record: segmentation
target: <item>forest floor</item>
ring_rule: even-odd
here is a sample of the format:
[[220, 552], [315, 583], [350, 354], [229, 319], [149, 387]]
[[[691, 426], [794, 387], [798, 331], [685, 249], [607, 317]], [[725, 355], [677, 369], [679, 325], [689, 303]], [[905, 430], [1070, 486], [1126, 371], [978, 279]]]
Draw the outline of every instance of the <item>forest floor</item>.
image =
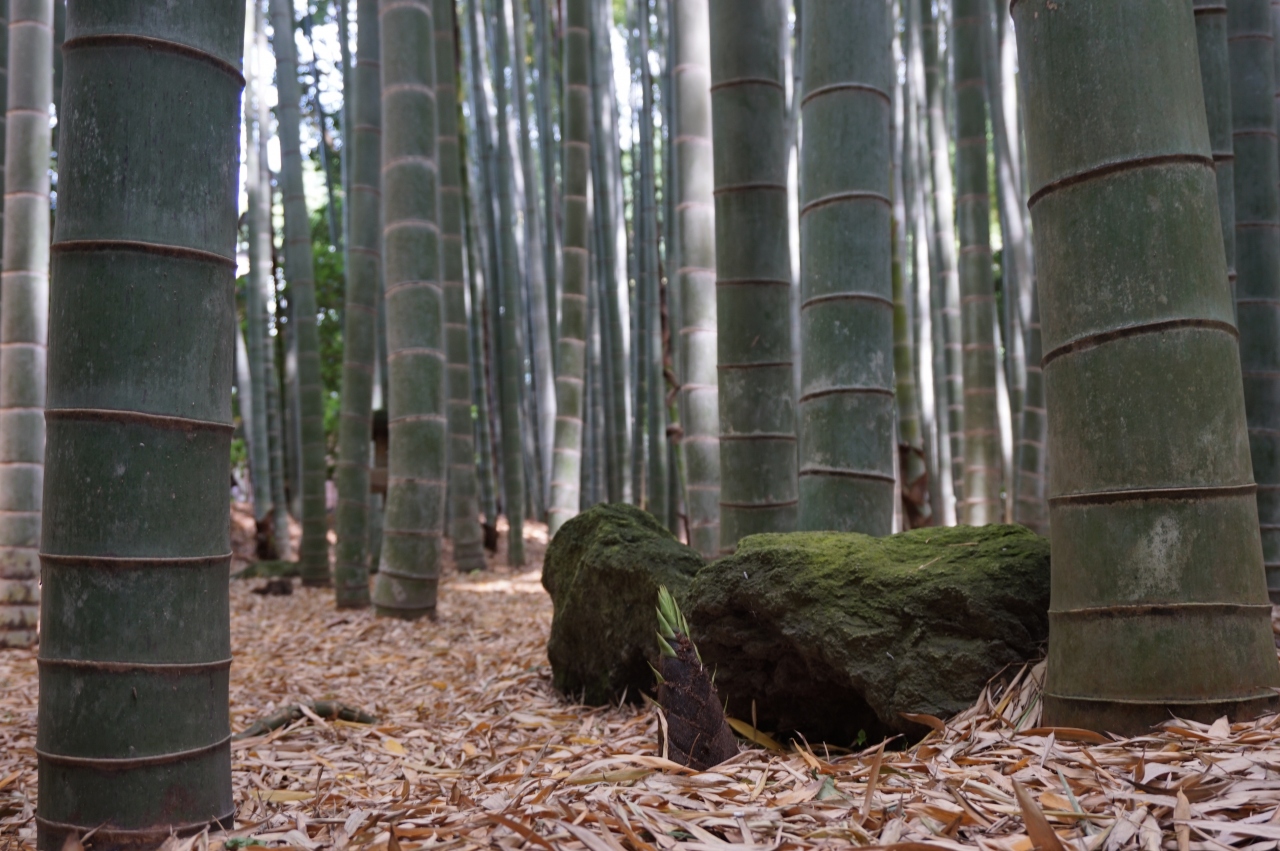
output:
[[[438, 620], [409, 623], [376, 618], [370, 611], [335, 611], [331, 591], [295, 588], [290, 596], [255, 596], [260, 580], [232, 582], [231, 727], [238, 732], [282, 707], [333, 698], [377, 716], [372, 725], [324, 720], [313, 713], [264, 735], [232, 742], [236, 831], [167, 841], [165, 851], [217, 851], [255, 846], [383, 851], [485, 847], [603, 851], [730, 851], [868, 845], [910, 850], [976, 848], [986, 851], [1065, 851], [1274, 849], [1280, 841], [1280, 715], [1244, 724], [1171, 722], [1157, 734], [1126, 740], [1038, 726], [1040, 665], [1015, 672], [909, 750], [896, 741], [855, 753], [804, 743], [748, 748], [712, 772], [696, 773], [661, 758], [656, 711], [644, 706], [577, 706], [553, 691], [545, 647], [552, 607], [538, 580], [546, 527], [526, 526], [529, 569], [509, 571], [500, 552], [486, 572], [443, 580]], [[34, 840], [36, 691], [35, 652], [0, 653], [0, 849], [30, 848]]]

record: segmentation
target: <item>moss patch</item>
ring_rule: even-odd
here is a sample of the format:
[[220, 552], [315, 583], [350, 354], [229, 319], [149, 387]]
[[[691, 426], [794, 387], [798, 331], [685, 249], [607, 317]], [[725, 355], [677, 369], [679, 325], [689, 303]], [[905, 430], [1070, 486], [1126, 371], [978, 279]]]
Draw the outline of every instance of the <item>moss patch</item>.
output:
[[552, 540], [545, 558], [542, 581], [553, 600], [554, 612], [548, 648], [556, 689], [587, 704], [602, 704], [619, 700], [625, 694], [629, 700], [639, 701], [641, 692], [652, 693], [655, 679], [649, 665], [658, 662], [656, 604], [658, 587], [664, 584], [683, 607], [691, 579], [704, 563], [695, 551], [680, 543], [648, 513], [626, 504], [597, 505], [567, 522]]
[[1048, 541], [1017, 525], [918, 529], [884, 538], [842, 533], [801, 533], [751, 536], [740, 542], [736, 553], [703, 569], [692, 585], [686, 610], [704, 660], [717, 669], [716, 683], [734, 715], [749, 719], [753, 699], [763, 727], [844, 745], [853, 741], [861, 730], [872, 736], [892, 731], [919, 732], [901, 713], [926, 713], [945, 717], [967, 707], [1000, 668], [1038, 656], [1048, 631], [1049, 577]]

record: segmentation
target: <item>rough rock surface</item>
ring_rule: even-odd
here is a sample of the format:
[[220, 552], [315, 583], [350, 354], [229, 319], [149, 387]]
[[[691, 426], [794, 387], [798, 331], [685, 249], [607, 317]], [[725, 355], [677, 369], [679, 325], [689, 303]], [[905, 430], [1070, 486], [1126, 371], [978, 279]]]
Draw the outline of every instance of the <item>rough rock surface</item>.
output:
[[598, 505], [565, 523], [548, 546], [541, 580], [552, 598], [555, 610], [547, 649], [557, 690], [591, 705], [618, 701], [623, 695], [637, 702], [642, 692], [653, 693], [656, 684], [652, 668], [658, 661], [656, 606], [659, 586], [665, 585], [682, 606], [691, 580], [704, 563], [697, 552], [681, 544], [649, 514], [626, 504]]
[[1049, 543], [1021, 526], [924, 528], [884, 538], [842, 533], [804, 533], [757, 535], [741, 540], [736, 553], [705, 567], [693, 582], [685, 609], [704, 662], [716, 670], [716, 685], [728, 702], [729, 715], [750, 720], [753, 699], [760, 728], [841, 745], [856, 741], [861, 730], [871, 737], [895, 731], [919, 736], [926, 729], [903, 718], [900, 713], [928, 714], [944, 718], [970, 705], [986, 682], [1008, 665], [1039, 656], [1048, 633]]

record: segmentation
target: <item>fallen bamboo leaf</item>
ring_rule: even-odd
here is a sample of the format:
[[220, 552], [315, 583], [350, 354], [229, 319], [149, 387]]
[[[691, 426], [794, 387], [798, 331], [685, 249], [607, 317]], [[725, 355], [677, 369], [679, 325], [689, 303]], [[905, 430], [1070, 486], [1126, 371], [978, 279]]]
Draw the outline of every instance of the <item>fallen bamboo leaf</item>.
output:
[[259, 799], [264, 802], [271, 803], [297, 802], [308, 801], [315, 797], [314, 793], [305, 791], [285, 790], [272, 790], [259, 793]]
[[941, 732], [945, 730], [945, 722], [933, 715], [920, 713], [907, 713], [899, 713], [899, 715], [909, 721], [926, 726], [937, 732]]
[[1049, 824], [1043, 812], [1022, 784], [1014, 779], [1013, 786], [1027, 832], [1035, 847], [1043, 851], [1066, 851], [1061, 841]]
[[785, 748], [772, 737], [756, 728], [749, 723], [733, 717], [727, 717], [728, 723], [736, 733], [749, 741], [776, 753], [785, 753]]

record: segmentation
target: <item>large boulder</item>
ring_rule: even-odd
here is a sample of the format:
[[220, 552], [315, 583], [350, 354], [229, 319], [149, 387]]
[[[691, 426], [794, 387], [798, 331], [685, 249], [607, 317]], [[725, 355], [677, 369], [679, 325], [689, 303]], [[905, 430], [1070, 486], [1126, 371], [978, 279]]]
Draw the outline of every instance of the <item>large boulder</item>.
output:
[[659, 586], [665, 585], [682, 606], [692, 577], [704, 565], [700, 554], [680, 543], [648, 513], [625, 504], [598, 505], [566, 522], [551, 541], [545, 557], [542, 580], [553, 601], [554, 611], [548, 648], [556, 689], [588, 704], [604, 704], [625, 697], [637, 702], [642, 692], [652, 693], [656, 685], [652, 668], [658, 662], [656, 606]]
[[759, 534], [739, 541], [737, 552], [702, 569], [690, 589], [686, 612], [703, 660], [716, 670], [716, 684], [732, 715], [750, 720], [754, 700], [759, 727], [844, 746], [856, 741], [861, 731], [873, 737], [892, 732], [919, 734], [925, 729], [901, 716], [906, 712], [946, 717], [972, 704], [986, 682], [1004, 667], [1038, 657], [1048, 634], [1049, 543], [1021, 526], [982, 527], [924, 528], [884, 538], [842, 533]]

